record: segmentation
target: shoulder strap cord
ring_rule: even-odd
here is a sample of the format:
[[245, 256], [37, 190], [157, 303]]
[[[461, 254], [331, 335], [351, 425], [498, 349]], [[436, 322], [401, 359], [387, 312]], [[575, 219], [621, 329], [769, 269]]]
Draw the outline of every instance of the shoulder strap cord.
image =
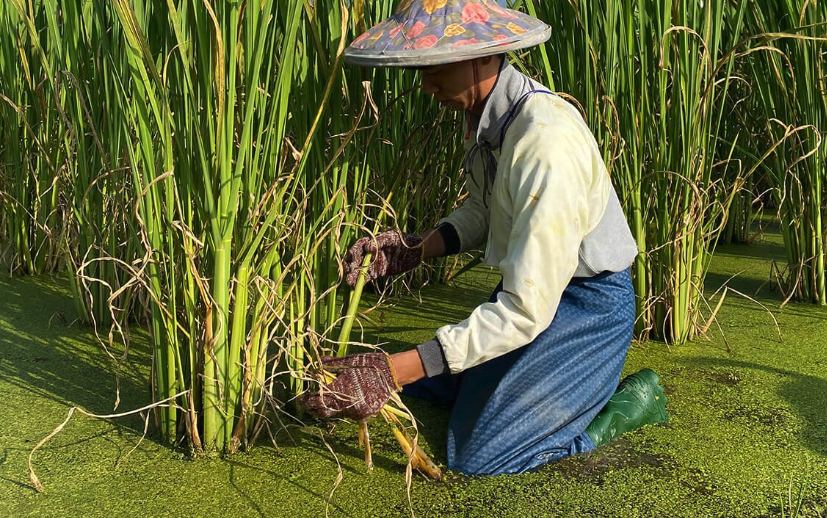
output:
[[477, 157], [481, 156], [483, 163], [484, 176], [483, 197], [483, 203], [487, 208], [487, 197], [493, 184], [495, 178], [498, 165], [497, 160], [493, 153], [493, 149], [501, 149], [507, 131], [515, 116], [524, 103], [534, 94], [539, 93], [553, 95], [557, 95], [552, 92], [547, 90], [538, 90], [533, 88], [531, 90], [522, 95], [509, 111], [507, 115], [501, 131], [499, 141], [497, 147], [493, 148], [487, 141], [481, 141], [477, 138], [474, 144], [469, 150], [465, 157], [462, 167], [463, 173], [471, 175], [472, 181], [476, 181], [471, 173]]

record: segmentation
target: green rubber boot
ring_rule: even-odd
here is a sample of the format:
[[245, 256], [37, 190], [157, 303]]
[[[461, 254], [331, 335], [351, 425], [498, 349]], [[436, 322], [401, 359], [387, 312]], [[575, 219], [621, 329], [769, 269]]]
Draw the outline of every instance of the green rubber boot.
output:
[[610, 442], [624, 433], [651, 424], [656, 424], [669, 420], [665, 407], [667, 400], [663, 393], [663, 388], [658, 384], [659, 376], [653, 371], [649, 369], [644, 369], [625, 378], [605, 406], [587, 427], [586, 432], [596, 447]]

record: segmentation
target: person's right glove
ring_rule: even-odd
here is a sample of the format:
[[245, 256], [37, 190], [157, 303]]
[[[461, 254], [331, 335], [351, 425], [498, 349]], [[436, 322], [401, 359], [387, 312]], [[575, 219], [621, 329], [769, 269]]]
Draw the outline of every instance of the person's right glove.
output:
[[367, 237], [360, 238], [347, 252], [343, 264], [346, 282], [351, 286], [355, 286], [365, 255], [371, 254], [372, 258], [366, 272], [366, 280], [370, 281], [381, 277], [401, 274], [414, 268], [422, 262], [422, 240], [418, 235], [406, 234], [393, 230], [377, 234], [375, 238]]
[[[383, 352], [348, 355], [344, 357], [321, 357], [321, 365], [323, 370], [321, 374], [323, 385], [318, 392], [306, 392], [300, 396], [299, 403], [309, 412], [319, 418], [344, 417], [362, 421], [378, 413], [385, 405], [393, 393], [402, 389], [397, 382], [389, 356]], [[331, 382], [324, 379], [328, 376], [336, 376]]]

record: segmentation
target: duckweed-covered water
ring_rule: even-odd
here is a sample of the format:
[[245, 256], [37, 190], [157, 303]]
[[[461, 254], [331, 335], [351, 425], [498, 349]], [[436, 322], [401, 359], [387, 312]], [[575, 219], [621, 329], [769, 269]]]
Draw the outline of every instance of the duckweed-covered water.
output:
[[[660, 343], [633, 344], [625, 369], [627, 373], [649, 366], [661, 374], [669, 399], [670, 422], [627, 435], [599, 451], [552, 465], [528, 475], [473, 478], [451, 475], [443, 483], [414, 478], [409, 502], [405, 487], [403, 454], [386, 428], [378, 422], [372, 425], [375, 470], [367, 473], [353, 424], [300, 428], [286, 416], [272, 426], [277, 448], [266, 437], [255, 450], [227, 459], [190, 460], [184, 452], [146, 439], [129, 457], [144, 427], [139, 416], [101, 422], [78, 415], [34, 457], [34, 464], [47, 492], [37, 495], [29, 485], [26, 461], [31, 448], [63, 421], [70, 406], [79, 405], [94, 413], [112, 413], [115, 396], [115, 366], [90, 331], [72, 324], [73, 308], [63, 281], [44, 277], [0, 280], [0, 517], [225, 517], [229, 515], [251, 517], [382, 516], [419, 516], [778, 516], [791, 514], [788, 493], [792, 487], [793, 505], [803, 490], [802, 516], [827, 516], [827, 309], [807, 304], [780, 306], [782, 295], [769, 284], [772, 260], [783, 264], [783, 250], [773, 234], [753, 246], [722, 247], [716, 254], [707, 287], [710, 294], [737, 273], [708, 339], [671, 349]], [[462, 319], [474, 305], [485, 299], [497, 280], [490, 271], [478, 269], [457, 280], [456, 285], [424, 288], [420, 300], [404, 298], [369, 315], [377, 327], [366, 327], [364, 339], [395, 351], [429, 340], [437, 326]], [[129, 361], [121, 367], [119, 412], [147, 404], [149, 357], [144, 333], [134, 331]], [[423, 440], [437, 462], [444, 462], [446, 410], [415, 401], [409, 403], [421, 422]], [[339, 465], [343, 479], [331, 497]], [[756, 299], [762, 306], [735, 293], [733, 289]], [[772, 316], [778, 319], [780, 338]]]

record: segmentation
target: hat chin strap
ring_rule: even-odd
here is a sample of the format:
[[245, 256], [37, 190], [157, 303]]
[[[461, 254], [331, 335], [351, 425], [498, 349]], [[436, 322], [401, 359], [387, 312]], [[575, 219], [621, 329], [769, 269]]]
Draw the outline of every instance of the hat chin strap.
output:
[[470, 107], [473, 109], [480, 98], [480, 90], [478, 77], [479, 77], [477, 65], [477, 61], [475, 58], [472, 62], [472, 70], [474, 83], [473, 90], [472, 106]]

